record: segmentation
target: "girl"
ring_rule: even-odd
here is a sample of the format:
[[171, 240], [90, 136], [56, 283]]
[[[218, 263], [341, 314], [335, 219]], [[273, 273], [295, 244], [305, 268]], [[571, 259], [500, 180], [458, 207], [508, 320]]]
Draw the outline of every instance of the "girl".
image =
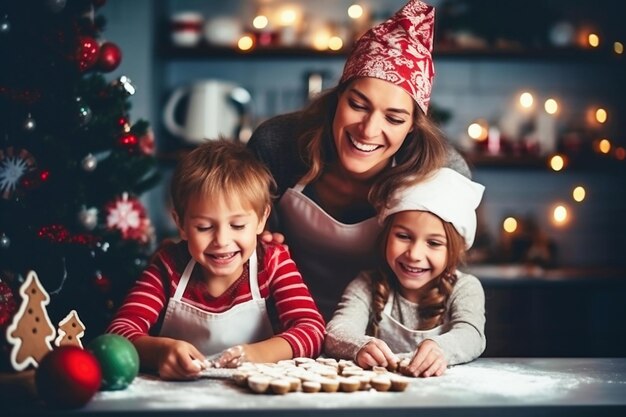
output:
[[359, 271], [372, 266], [375, 238], [381, 230], [376, 220], [376, 205], [384, 202], [397, 187], [418, 182], [435, 169], [447, 165], [469, 176], [469, 169], [458, 153], [452, 150], [427, 116], [434, 74], [432, 51], [434, 20], [434, 8], [416, 0], [411, 0], [389, 20], [371, 29], [358, 42], [348, 58], [339, 85], [314, 100], [304, 111], [278, 116], [265, 122], [256, 129], [248, 145], [268, 167], [278, 184], [279, 201], [270, 230], [284, 235], [276, 238], [279, 242], [284, 237], [315, 299], [326, 318], [330, 318], [346, 285]]
[[484, 332], [485, 317], [483, 288], [477, 278], [456, 270], [466, 250], [472, 246], [476, 229], [476, 210], [485, 187], [448, 168], [442, 168], [424, 181], [399, 192], [393, 202], [382, 209], [378, 219], [385, 224], [379, 239], [381, 259], [377, 269], [363, 272], [348, 285], [337, 310], [328, 325], [325, 349], [329, 356], [354, 360], [362, 367], [383, 366], [396, 366], [400, 357], [411, 358], [406, 370], [411, 376], [441, 376], [447, 366], [470, 361], [478, 357], [484, 351], [486, 342]]
[[182, 239], [180, 243], [166, 245], [157, 252], [153, 261], [130, 292], [108, 329], [131, 340], [137, 349], [143, 368], [156, 370], [163, 379], [188, 379], [197, 377], [207, 356], [222, 353], [217, 362], [219, 366], [235, 365], [244, 360], [256, 362], [272, 362], [297, 356], [316, 357], [320, 353], [324, 335], [324, 322], [287, 249], [283, 245], [259, 244], [256, 238], [263, 230], [270, 211], [272, 178], [265, 168], [243, 145], [225, 140], [212, 140], [201, 145], [180, 160], [172, 178], [171, 195], [174, 208], [172, 213]]

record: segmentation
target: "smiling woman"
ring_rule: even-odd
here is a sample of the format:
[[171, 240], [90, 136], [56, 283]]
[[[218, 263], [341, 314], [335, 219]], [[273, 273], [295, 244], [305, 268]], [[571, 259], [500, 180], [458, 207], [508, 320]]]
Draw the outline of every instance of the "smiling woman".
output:
[[408, 134], [413, 128], [413, 114], [417, 109], [409, 94], [390, 83], [376, 78], [366, 77], [356, 79], [346, 91], [340, 96], [332, 127], [335, 149], [341, 164], [338, 168], [350, 175], [344, 177], [359, 180], [367, 180], [375, 177], [386, 168], [390, 159], [397, 153]]
[[276, 180], [280, 199], [270, 225], [272, 231], [282, 233], [316, 301], [327, 319], [331, 316], [347, 283], [361, 270], [371, 267], [374, 259], [374, 242], [380, 228], [375, 219], [376, 211], [385, 205], [394, 190], [420, 181], [435, 169], [445, 165], [470, 176], [467, 164], [446, 142], [427, 115], [434, 72], [432, 53], [434, 8], [417, 0], [411, 0], [389, 20], [371, 29], [358, 41], [348, 58], [339, 85], [320, 95], [304, 110], [270, 119], [258, 127], [249, 141], [249, 146], [268, 167]]

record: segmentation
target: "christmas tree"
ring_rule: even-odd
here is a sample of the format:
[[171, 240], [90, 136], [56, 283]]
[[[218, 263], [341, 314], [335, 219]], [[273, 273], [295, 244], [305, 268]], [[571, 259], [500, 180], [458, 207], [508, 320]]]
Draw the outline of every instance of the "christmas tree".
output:
[[0, 330], [4, 330], [19, 302], [18, 288], [30, 270], [35, 270], [51, 298], [48, 311], [55, 326], [70, 310], [76, 310], [86, 328], [85, 339], [90, 340], [102, 332], [129, 288], [145, 266], [154, 246], [154, 233], [145, 208], [139, 199], [141, 194], [154, 186], [159, 181], [154, 154], [154, 138], [146, 121], [131, 122], [129, 111], [134, 88], [129, 78], [122, 76], [107, 81], [106, 73], [113, 71], [121, 63], [122, 55], [118, 45], [101, 37], [106, 20], [98, 14], [105, 0], [0, 0], [0, 194]]

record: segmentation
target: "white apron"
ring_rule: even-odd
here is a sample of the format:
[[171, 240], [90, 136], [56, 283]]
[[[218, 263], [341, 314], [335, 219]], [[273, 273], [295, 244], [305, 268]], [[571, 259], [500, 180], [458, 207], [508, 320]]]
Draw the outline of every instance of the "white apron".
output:
[[230, 309], [221, 313], [210, 313], [182, 301], [182, 297], [196, 262], [191, 258], [182, 275], [174, 296], [169, 300], [160, 334], [162, 336], [186, 341], [192, 344], [205, 355], [213, 355], [235, 345], [251, 343], [267, 339], [274, 335], [267, 311], [265, 300], [261, 297], [258, 285], [256, 251], [249, 260], [249, 280], [252, 296], [252, 300], [236, 305]]
[[381, 228], [375, 217], [353, 224], [344, 224], [333, 218], [311, 199], [302, 193], [305, 184], [298, 184], [284, 193], [278, 204], [279, 218], [292, 256], [324, 318], [329, 321], [347, 284], [363, 269], [371, 269], [374, 265], [376, 240]]
[[392, 317], [392, 309], [394, 301], [395, 292], [391, 291], [387, 302], [383, 310], [380, 321], [378, 338], [384, 341], [395, 354], [403, 353], [414, 352], [419, 344], [424, 340], [434, 336], [442, 334], [444, 329], [444, 324], [428, 330], [413, 330], [408, 328]]

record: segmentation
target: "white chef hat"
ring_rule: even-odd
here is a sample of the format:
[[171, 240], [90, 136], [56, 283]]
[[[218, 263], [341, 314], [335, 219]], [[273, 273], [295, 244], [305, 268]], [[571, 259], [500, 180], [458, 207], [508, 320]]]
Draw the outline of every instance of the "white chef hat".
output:
[[472, 246], [476, 231], [476, 210], [481, 200], [485, 187], [478, 183], [472, 181], [461, 174], [449, 168], [441, 168], [422, 182], [403, 189], [395, 193], [390, 205], [382, 210], [378, 216], [381, 223], [390, 215], [398, 212], [412, 210], [427, 211], [436, 215], [446, 222], [450, 222], [465, 240], [467, 250]]

